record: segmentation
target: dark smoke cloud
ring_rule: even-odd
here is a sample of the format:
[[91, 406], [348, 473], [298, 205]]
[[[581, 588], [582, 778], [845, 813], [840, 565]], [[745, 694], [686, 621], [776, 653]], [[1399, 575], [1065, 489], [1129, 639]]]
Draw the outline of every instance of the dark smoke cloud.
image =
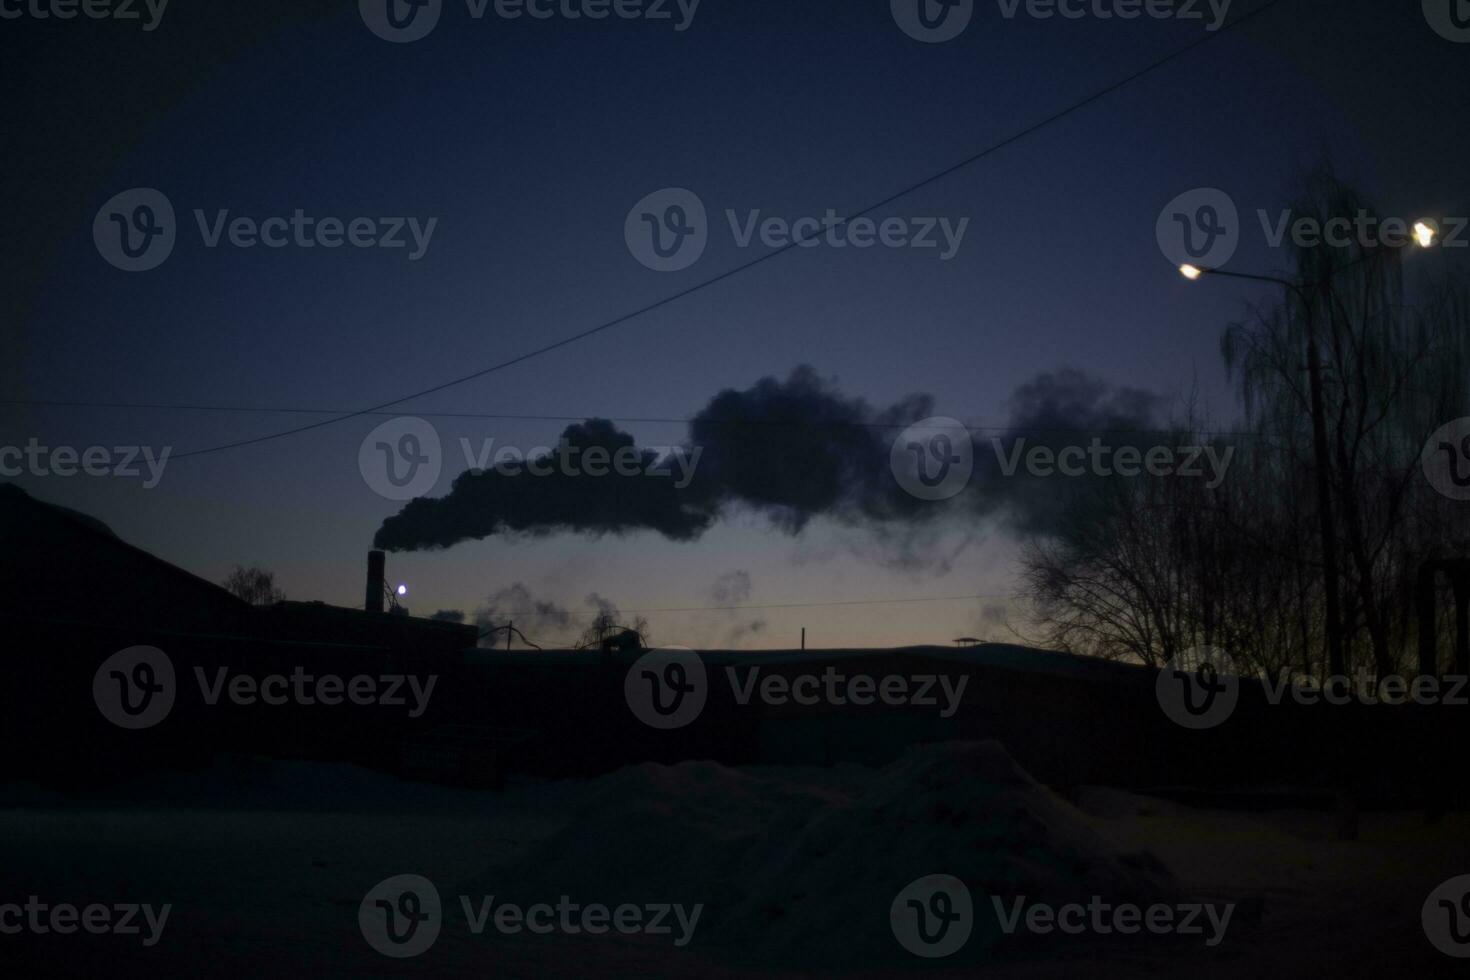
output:
[[976, 467], [972, 505], [985, 512], [999, 511], [1017, 532], [1043, 535], [1056, 526], [1070, 505], [1107, 477], [1062, 478], [1028, 475], [1024, 466], [1007, 476], [999, 459], [1043, 447], [1056, 451], [1067, 446], [1087, 446], [1095, 437], [1114, 449], [1130, 446], [1142, 448], [1170, 440], [1158, 427], [1164, 402], [1158, 395], [1138, 389], [1113, 386], [1080, 370], [1068, 369], [1041, 374], [1016, 389], [1009, 400], [1009, 424], [1006, 433], [973, 433]]
[[[1137, 432], [1155, 426], [1162, 401], [1146, 391], [1114, 387], [1075, 369], [1039, 375], [1018, 388], [1009, 399], [1010, 421], [1004, 432], [973, 431], [975, 473], [964, 493], [942, 503], [922, 500], [904, 491], [890, 469], [890, 448], [904, 427], [934, 414], [933, 397], [917, 393], [883, 409], [842, 393], [808, 366], [800, 366], [785, 381], [769, 377], [744, 390], [720, 391], [690, 423], [687, 451], [700, 453], [691, 481], [681, 490], [673, 478], [650, 476], [506, 476], [494, 470], [460, 474], [447, 497], [415, 499], [381, 526], [374, 543], [390, 550], [437, 548], [497, 534], [612, 533], [649, 529], [677, 542], [696, 539], [733, 509], [755, 510], [789, 534], [799, 534], [813, 519], [824, 518], [894, 539], [932, 541], [941, 520], [995, 518], [1025, 532], [1043, 533], [1057, 521], [1070, 495], [1085, 491], [1086, 482], [1004, 474], [997, 453], [1042, 446], [1084, 445], [1095, 434], [1114, 446], [1141, 445], [1160, 436]], [[635, 442], [606, 420], [591, 420], [566, 428], [563, 438], [580, 449], [598, 445], [614, 452]], [[644, 471], [655, 464], [659, 454], [644, 448], [639, 457]]]
[[[492, 467], [484, 472], [466, 471], [456, 478], [448, 495], [441, 498], [417, 498], [384, 522], [375, 537], [375, 547], [396, 551], [445, 548], [462, 541], [509, 533], [544, 535], [564, 531], [598, 534], [650, 529], [674, 540], [692, 540], [711, 525], [715, 516], [689, 494], [677, 488], [673, 478], [643, 475], [659, 463], [659, 454], [647, 449], [638, 451], [636, 475], [622, 476], [612, 472], [605, 476], [570, 475], [560, 468], [545, 476], [534, 476], [524, 472], [507, 475]], [[621, 449], [634, 447], [633, 437], [602, 418], [567, 426], [561, 438], [581, 456], [592, 446], [606, 450], [611, 460]]]

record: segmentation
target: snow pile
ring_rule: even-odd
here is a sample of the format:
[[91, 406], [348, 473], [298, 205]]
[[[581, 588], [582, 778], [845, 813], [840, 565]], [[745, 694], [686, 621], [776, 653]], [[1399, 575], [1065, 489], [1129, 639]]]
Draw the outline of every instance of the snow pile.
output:
[[921, 746], [883, 770], [730, 769], [708, 762], [632, 767], [598, 780], [570, 823], [520, 862], [488, 872], [468, 888], [516, 902], [554, 901], [563, 894], [584, 902], [705, 904], [693, 946], [739, 958], [852, 963], [907, 957], [894, 940], [889, 923], [889, 905], [906, 884], [928, 874], [949, 874], [966, 882], [975, 903], [974, 951], [983, 951], [997, 930], [990, 894], [1060, 904], [1102, 895], [1111, 901], [1150, 903], [1173, 895], [1173, 881], [1156, 860], [1116, 853], [1086, 825], [1084, 816], [1025, 774], [997, 741]]

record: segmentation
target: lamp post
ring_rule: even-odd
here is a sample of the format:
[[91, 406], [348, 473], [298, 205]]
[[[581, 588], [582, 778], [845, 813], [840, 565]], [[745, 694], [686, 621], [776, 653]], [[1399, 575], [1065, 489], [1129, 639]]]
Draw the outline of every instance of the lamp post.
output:
[[[1304, 284], [1272, 276], [1202, 268], [1186, 264], [1178, 269], [1187, 280], [1196, 281], [1208, 275], [1271, 283], [1283, 286], [1296, 295], [1304, 310], [1310, 409], [1312, 424], [1320, 536], [1324, 570], [1324, 591], [1329, 672], [1333, 676], [1346, 676], [1341, 621], [1337, 545], [1335, 536], [1329, 475], [1330, 461], [1322, 390], [1320, 356], [1316, 333], [1316, 322], [1312, 290], [1331, 291], [1331, 276], [1315, 284]], [[1422, 248], [1433, 246], [1438, 230], [1426, 221], [1415, 223], [1413, 234], [1415, 243]]]

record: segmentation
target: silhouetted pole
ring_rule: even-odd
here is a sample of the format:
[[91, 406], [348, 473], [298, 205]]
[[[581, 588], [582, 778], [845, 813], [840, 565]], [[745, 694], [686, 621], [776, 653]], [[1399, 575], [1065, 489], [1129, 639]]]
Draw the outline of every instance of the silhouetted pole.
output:
[[508, 653], [511, 649], [511, 644], [513, 632], [513, 620], [508, 620], [506, 629], [507, 637], [506, 649]]
[[371, 550], [368, 556], [368, 567], [366, 587], [365, 609], [369, 611], [384, 612], [385, 574], [385, 553], [380, 550]]
[[1320, 358], [1315, 327], [1315, 317], [1310, 297], [1293, 285], [1305, 309], [1306, 336], [1314, 450], [1317, 474], [1317, 490], [1319, 510], [1319, 524], [1322, 544], [1330, 674], [1345, 675], [1345, 669], [1341, 631], [1339, 585], [1337, 571], [1337, 550], [1332, 511], [1329, 475], [1329, 458], [1324, 405], [1322, 396]]
[[806, 648], [806, 629], [804, 626], [801, 630], [801, 648], [804, 652]]
[[[1341, 625], [1337, 545], [1334, 529], [1329, 471], [1330, 464], [1315, 313], [1311, 297], [1303, 287], [1289, 280], [1268, 276], [1209, 269], [1197, 271], [1199, 276], [1204, 274], [1279, 284], [1292, 291], [1302, 304], [1305, 320], [1306, 348], [1319, 524], [1324, 574], [1324, 593], [1329, 675], [1346, 676]], [[1317, 285], [1328, 292], [1330, 302], [1330, 279]]]

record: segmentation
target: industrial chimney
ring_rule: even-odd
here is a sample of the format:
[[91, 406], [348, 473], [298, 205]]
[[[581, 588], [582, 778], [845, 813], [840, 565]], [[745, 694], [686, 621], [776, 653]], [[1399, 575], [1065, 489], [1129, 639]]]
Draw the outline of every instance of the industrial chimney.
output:
[[385, 552], [378, 550], [371, 550], [368, 556], [368, 562], [365, 609], [374, 612], [384, 612], [385, 578]]

